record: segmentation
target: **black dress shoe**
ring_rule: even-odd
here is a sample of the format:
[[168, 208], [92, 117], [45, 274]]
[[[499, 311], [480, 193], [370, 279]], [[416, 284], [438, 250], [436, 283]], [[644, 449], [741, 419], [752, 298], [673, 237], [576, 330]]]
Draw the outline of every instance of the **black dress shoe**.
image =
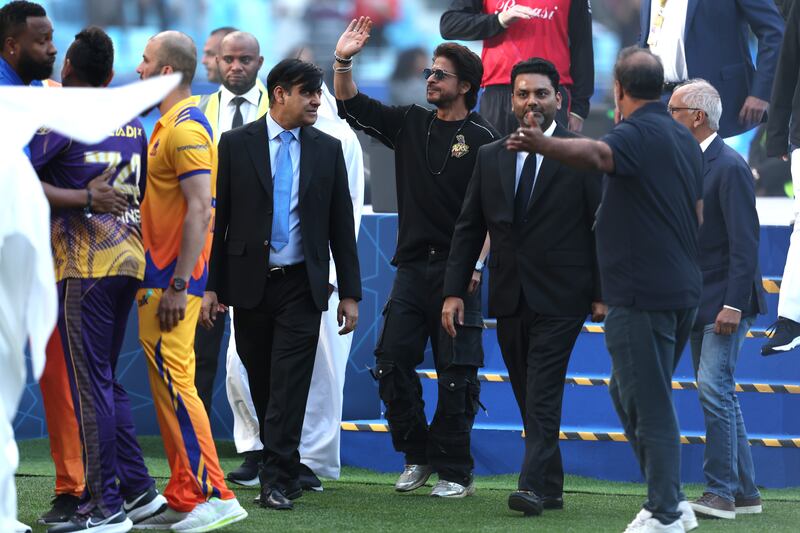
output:
[[227, 476], [227, 480], [233, 483], [243, 486], [255, 486], [259, 485], [259, 465], [262, 455], [261, 451], [245, 452], [243, 463], [236, 469], [230, 472]]
[[527, 516], [536, 516], [541, 514], [543, 509], [543, 504], [542, 500], [538, 495], [531, 491], [516, 491], [511, 493], [508, 500], [508, 507], [512, 510], [524, 513]]
[[286, 496], [282, 490], [278, 488], [271, 488], [266, 486], [262, 487], [261, 496], [259, 503], [261, 507], [277, 510], [293, 510], [293, 502], [288, 498]]
[[288, 485], [284, 491], [287, 498], [291, 500], [295, 500], [299, 498], [303, 495], [303, 489], [299, 482], [295, 481], [295, 482]]
[[299, 466], [299, 482], [302, 490], [308, 490], [320, 492], [323, 491], [322, 482], [309, 467], [301, 463]]
[[542, 498], [543, 508], [547, 510], [563, 510], [564, 506], [563, 496], [559, 495], [560, 496], [545, 496]]

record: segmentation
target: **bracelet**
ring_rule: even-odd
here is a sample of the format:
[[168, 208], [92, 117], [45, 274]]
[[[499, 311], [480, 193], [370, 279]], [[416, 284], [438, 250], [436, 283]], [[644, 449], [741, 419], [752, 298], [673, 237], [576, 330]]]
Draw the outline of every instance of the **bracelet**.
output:
[[334, 51], [334, 57], [336, 62], [344, 64], [350, 64], [354, 61], [352, 57], [348, 58], [343, 58], [339, 56]]
[[570, 112], [569, 114], [574, 117], [580, 119], [581, 121], [585, 121], [584, 117], [583, 117], [578, 114], [574, 112]]
[[335, 73], [344, 73], [352, 71], [353, 65], [352, 67], [352, 64], [345, 67], [334, 67], [333, 69]]
[[84, 213], [87, 218], [90, 218], [92, 215], [92, 194], [91, 189], [87, 188], [86, 190], [87, 194], [87, 200], [86, 204], [84, 208]]

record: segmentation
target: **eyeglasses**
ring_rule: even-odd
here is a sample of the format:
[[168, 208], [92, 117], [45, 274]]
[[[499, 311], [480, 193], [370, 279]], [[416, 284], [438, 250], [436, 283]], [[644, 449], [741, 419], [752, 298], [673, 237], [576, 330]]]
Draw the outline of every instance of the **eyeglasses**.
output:
[[670, 114], [674, 114], [676, 111], [685, 110], [701, 111], [701, 109], [692, 107], [679, 107], [667, 106], [668, 110]]
[[441, 81], [446, 77], [451, 76], [456, 77], [457, 75], [453, 73], [446, 71], [442, 69], [435, 69], [425, 68], [422, 72], [425, 81], [433, 75], [437, 81]]

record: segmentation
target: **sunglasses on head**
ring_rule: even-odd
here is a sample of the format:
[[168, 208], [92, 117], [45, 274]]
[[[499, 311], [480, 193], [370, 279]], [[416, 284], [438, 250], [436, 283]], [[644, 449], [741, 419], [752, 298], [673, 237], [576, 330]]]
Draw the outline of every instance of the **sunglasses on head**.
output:
[[457, 76], [456, 74], [446, 71], [442, 69], [437, 69], [425, 68], [422, 72], [424, 79], [427, 80], [433, 75], [437, 81], [441, 81], [448, 76]]

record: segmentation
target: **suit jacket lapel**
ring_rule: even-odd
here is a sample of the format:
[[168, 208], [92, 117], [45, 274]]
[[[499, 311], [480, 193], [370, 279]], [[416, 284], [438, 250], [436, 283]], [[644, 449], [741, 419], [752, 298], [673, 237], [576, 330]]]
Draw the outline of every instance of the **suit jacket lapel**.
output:
[[[551, 183], [555, 174], [560, 167], [560, 163], [552, 159], [544, 158], [535, 180], [531, 198], [528, 204], [529, 211], [539, 198], [541, 198], [545, 190]], [[563, 129], [560, 125], [556, 125], [556, 128], [553, 134], [554, 137], [563, 137]]]
[[509, 212], [513, 213], [515, 190], [516, 168], [516, 153], [505, 149], [504, 143], [500, 143], [498, 150], [498, 160], [499, 176], [506, 199]]
[[247, 126], [249, 135], [247, 139], [247, 148], [259, 179], [267, 194], [271, 199], [273, 192], [273, 185], [271, 175], [271, 166], [269, 150], [269, 142], [267, 131], [266, 118], [262, 117], [254, 122]]
[[299, 174], [299, 182], [298, 203], [301, 202], [309, 187], [317, 159], [316, 154], [316, 146], [319, 133], [313, 127], [303, 127], [300, 131], [301, 152]]

